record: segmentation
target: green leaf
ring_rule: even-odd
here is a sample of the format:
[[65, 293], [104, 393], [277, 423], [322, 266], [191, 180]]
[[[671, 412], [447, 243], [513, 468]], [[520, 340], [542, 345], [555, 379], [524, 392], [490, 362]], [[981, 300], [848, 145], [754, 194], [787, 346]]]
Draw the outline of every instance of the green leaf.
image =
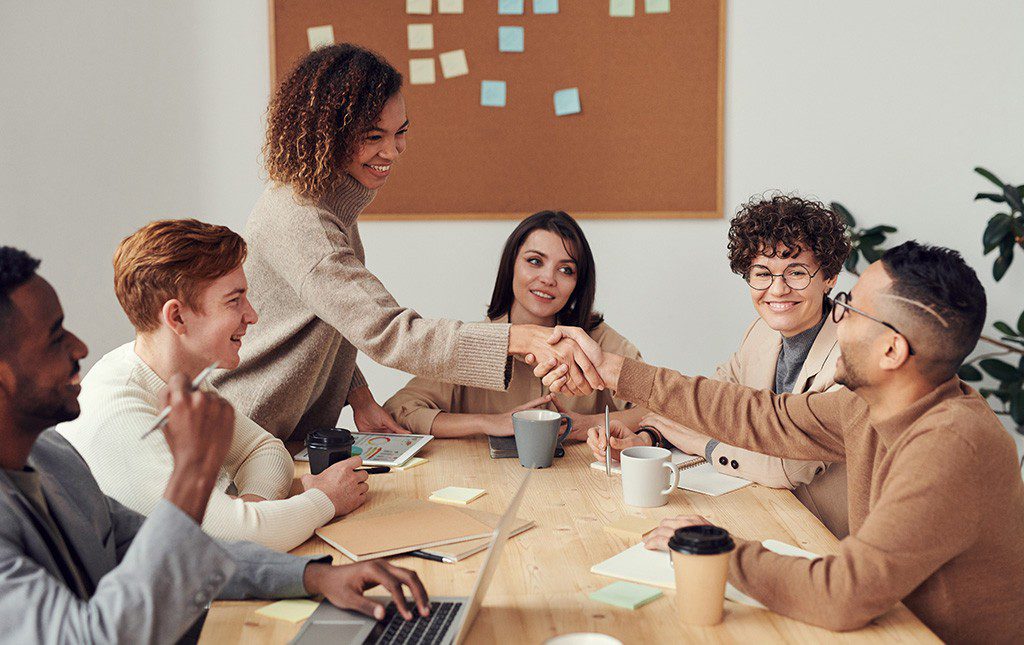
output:
[[1024, 345], [1024, 338], [1005, 336], [1001, 336], [1001, 340], [1018, 344]]
[[[897, 228], [892, 226], [886, 225], [878, 225], [861, 231], [861, 236], [867, 236], [876, 234], [887, 233], [895, 233], [897, 230]], [[883, 238], [884, 241], [884, 235]]]
[[885, 234], [881, 232], [869, 233], [864, 231], [859, 238], [859, 244], [861, 247], [868, 246], [877, 246], [885, 241]]
[[1005, 203], [1006, 199], [1001, 194], [989, 193], [979, 193], [975, 196], [974, 200], [986, 199], [995, 202], [1001, 203]]
[[859, 249], [868, 263], [874, 263], [880, 259], [884, 251], [871, 246], [866, 247], [862, 247]]
[[983, 374], [976, 368], [972, 365], [968, 364], [963, 364], [958, 371], [958, 375], [962, 380], [971, 382], [980, 381], [983, 379]]
[[844, 218], [848, 227], [852, 228], [856, 226], [856, 221], [846, 207], [839, 203], [834, 201], [830, 203], [830, 208]]
[[979, 174], [986, 178], [997, 186], [1002, 189], [1004, 185], [1002, 181], [998, 179], [995, 175], [986, 169], [979, 167], [975, 167], [974, 171]]
[[1000, 256], [996, 259], [993, 265], [993, 276], [996, 281], [999, 281], [1004, 276], [1012, 262], [1013, 258], [1012, 249], [1011, 245], [1009, 254], [1004, 253], [1001, 249]]
[[994, 378], [1002, 382], [1018, 382], [1023, 376], [1016, 367], [1000, 359], [990, 358], [979, 361], [979, 366], [986, 372]]
[[1010, 415], [1017, 424], [1024, 424], [1024, 390], [1019, 390], [1011, 396], [1009, 408]]
[[1007, 213], [998, 213], [990, 219], [984, 232], [982, 240], [985, 247], [989, 251], [999, 245], [1002, 241], [1010, 232], [1012, 224], [1012, 218]]
[[1016, 187], [1009, 185], [1005, 185], [1003, 188], [1003, 193], [1007, 202], [1015, 212], [1020, 212], [1024, 211], [1024, 203], [1022, 203], [1022, 199]]
[[859, 259], [859, 254], [857, 249], [853, 249], [844, 264], [845, 269], [850, 272], [855, 272], [856, 270], [857, 263]]
[[1004, 334], [1008, 336], [1017, 336], [1016, 331], [1008, 324], [1002, 321], [996, 321], [993, 325], [997, 330]]
[[1024, 336], [1024, 312], [1023, 310], [1017, 322], [1017, 329], [1020, 335]]

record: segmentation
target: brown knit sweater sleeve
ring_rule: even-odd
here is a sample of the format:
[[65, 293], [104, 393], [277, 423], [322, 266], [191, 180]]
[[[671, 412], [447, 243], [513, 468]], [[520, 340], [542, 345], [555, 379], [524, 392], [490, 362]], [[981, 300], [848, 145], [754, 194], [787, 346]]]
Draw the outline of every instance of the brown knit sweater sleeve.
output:
[[865, 413], [863, 404], [848, 389], [830, 393], [797, 395], [785, 394], [780, 395], [701, 377], [686, 377], [673, 370], [655, 367], [626, 358], [619, 379], [616, 395], [649, 409], [708, 436], [733, 445], [773, 456], [832, 462], [846, 461], [842, 433], [843, 424], [853, 415]]
[[[730, 582], [775, 612], [833, 630], [857, 629], [891, 609], [946, 563], [971, 546], [977, 538], [978, 514], [984, 502], [976, 497], [985, 490], [978, 480], [985, 468], [975, 449], [952, 433], [940, 431], [913, 441], [897, 452], [880, 495], [862, 525], [854, 534], [840, 542], [840, 553], [813, 560], [776, 555], [755, 542], [742, 542], [730, 562]], [[964, 610], [970, 598], [948, 598], [951, 611]]]

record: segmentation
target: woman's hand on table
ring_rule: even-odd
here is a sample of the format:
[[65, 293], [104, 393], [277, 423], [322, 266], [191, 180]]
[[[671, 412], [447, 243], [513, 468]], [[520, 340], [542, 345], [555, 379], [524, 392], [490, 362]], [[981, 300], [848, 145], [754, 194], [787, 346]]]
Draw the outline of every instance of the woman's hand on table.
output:
[[362, 459], [357, 455], [333, 464], [318, 475], [308, 474], [303, 475], [300, 480], [303, 490], [318, 489], [324, 492], [335, 506], [336, 516], [346, 515], [362, 505], [365, 501], [369, 487], [367, 481], [369, 474], [362, 470], [355, 470], [362, 466]]
[[[635, 446], [650, 446], [648, 435], [635, 433], [620, 421], [612, 420], [609, 425], [611, 452], [612, 459], [619, 460], [621, 450]], [[596, 460], [603, 462], [605, 458], [604, 426], [596, 426], [589, 429], [587, 433], [587, 442]]]
[[644, 544], [646, 549], [664, 551], [668, 550], [668, 542], [676, 530], [680, 528], [710, 524], [710, 522], [702, 516], [698, 515], [680, 515], [673, 518], [667, 518], [663, 520], [658, 527], [647, 533], [644, 537]]
[[327, 600], [339, 608], [355, 610], [379, 621], [386, 615], [384, 606], [363, 596], [364, 591], [378, 585], [383, 586], [391, 595], [400, 614], [408, 621], [414, 616], [405, 595], [405, 587], [411, 592], [415, 607], [423, 618], [429, 615], [429, 601], [426, 590], [415, 572], [377, 560], [337, 566], [321, 563], [311, 563], [305, 568], [303, 580], [306, 591], [312, 595], [324, 595]]
[[374, 399], [368, 387], [361, 387], [354, 390], [349, 394], [348, 403], [352, 407], [353, 417], [358, 432], [379, 433], [411, 434], [408, 430], [399, 425], [388, 412], [381, 407]]
[[652, 427], [660, 432], [662, 436], [678, 449], [691, 455], [703, 456], [708, 442], [711, 438], [673, 421], [656, 413], [648, 413], [640, 422], [640, 426]]

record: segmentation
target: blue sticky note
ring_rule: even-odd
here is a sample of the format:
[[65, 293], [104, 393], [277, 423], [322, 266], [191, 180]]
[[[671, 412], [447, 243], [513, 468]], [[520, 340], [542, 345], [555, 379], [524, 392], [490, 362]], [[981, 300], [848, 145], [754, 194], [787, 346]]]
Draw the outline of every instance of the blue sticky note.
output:
[[519, 26], [500, 26], [498, 32], [499, 52], [524, 52], [524, 28]]
[[534, 14], [540, 15], [553, 14], [557, 14], [559, 10], [558, 0], [533, 0], [533, 8]]
[[503, 15], [520, 15], [524, 14], [524, 0], [499, 0], [498, 7], [498, 14]]
[[504, 81], [484, 80], [481, 83], [481, 105], [492, 107], [506, 107], [506, 84]]
[[556, 116], [562, 116], [579, 113], [581, 112], [581, 106], [578, 88], [569, 88], [554, 92], [554, 107]]

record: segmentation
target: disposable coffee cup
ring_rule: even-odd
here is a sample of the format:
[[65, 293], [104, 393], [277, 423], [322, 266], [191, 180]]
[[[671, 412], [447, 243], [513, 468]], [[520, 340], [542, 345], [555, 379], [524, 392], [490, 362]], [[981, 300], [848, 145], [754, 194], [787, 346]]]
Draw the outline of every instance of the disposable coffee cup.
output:
[[314, 475], [319, 474], [332, 465], [351, 457], [353, 450], [354, 438], [349, 430], [342, 428], [324, 428], [312, 431], [306, 436], [305, 443], [309, 459], [310, 471]]
[[685, 624], [700, 626], [718, 625], [722, 620], [725, 588], [728, 573], [729, 557], [736, 546], [726, 529], [711, 525], [700, 525], [677, 529], [668, 543], [669, 552], [674, 571], [676, 587], [675, 602], [678, 617]]

